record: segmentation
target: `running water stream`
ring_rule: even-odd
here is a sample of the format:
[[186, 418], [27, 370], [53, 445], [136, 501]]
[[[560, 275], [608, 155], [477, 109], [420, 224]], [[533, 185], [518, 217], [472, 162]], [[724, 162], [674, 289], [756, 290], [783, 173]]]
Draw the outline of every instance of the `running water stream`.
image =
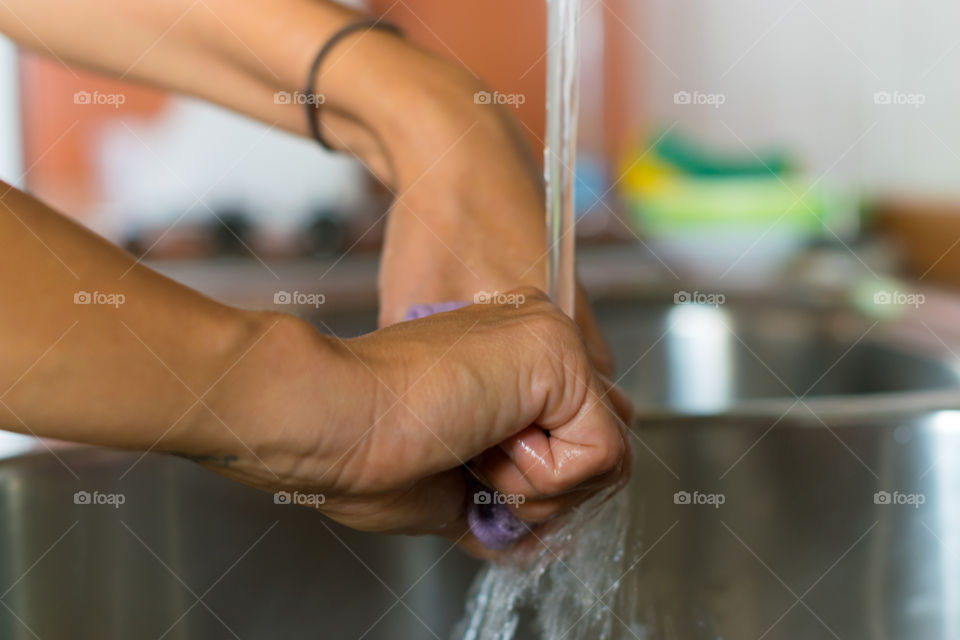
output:
[[572, 317], [574, 312], [575, 292], [575, 271], [574, 195], [579, 105], [579, 29], [581, 0], [548, 0], [547, 126], [545, 155], [546, 217], [548, 249], [548, 293], [555, 304]]
[[[608, 640], [621, 637], [644, 638], [644, 627], [623, 612], [636, 609], [622, 602], [637, 590], [624, 583], [635, 578], [627, 533], [630, 525], [628, 491], [624, 490], [612, 497], [607, 493], [593, 497], [548, 531], [537, 531], [521, 542], [508, 563], [487, 565], [477, 576], [468, 599], [466, 615], [453, 636], [467, 640], [508, 640], [535, 637], [551, 640]], [[545, 154], [545, 171], [549, 252], [548, 291], [553, 301], [572, 317], [575, 299], [574, 255], [575, 251], [574, 216], [575, 167], [579, 97], [579, 40], [580, 0], [548, 0], [548, 22], [547, 148]]]

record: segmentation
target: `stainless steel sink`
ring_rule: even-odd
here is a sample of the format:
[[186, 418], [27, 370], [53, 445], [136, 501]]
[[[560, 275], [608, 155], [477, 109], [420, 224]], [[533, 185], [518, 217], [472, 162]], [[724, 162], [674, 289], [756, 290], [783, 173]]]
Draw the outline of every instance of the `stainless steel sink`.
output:
[[[946, 640], [960, 635], [960, 412], [945, 411], [914, 418], [832, 419], [825, 424], [812, 416], [783, 419], [769, 418], [676, 421], [639, 426], [637, 431], [645, 446], [635, 447], [636, 462], [634, 531], [643, 541], [638, 550], [636, 604], [657, 638], [794, 640], [808, 638]], [[722, 496], [718, 508], [698, 496]]]
[[[960, 637], [960, 446], [960, 407], [954, 335], [916, 314], [878, 323], [837, 304], [800, 304], [750, 297], [717, 308], [673, 304], [657, 297], [645, 300], [599, 302], [600, 316], [625, 374], [622, 381], [644, 412], [634, 427], [633, 527], [630, 552], [637, 562], [624, 583], [624, 619], [636, 614], [646, 625], [647, 639], [951, 639]], [[343, 638], [348, 639], [445, 638], [461, 613], [466, 590], [478, 565], [439, 540], [372, 536], [349, 531], [306, 509], [274, 504], [271, 496], [233, 484], [180, 460], [86, 448], [64, 448], [51, 453], [17, 455], [0, 463], [0, 638]], [[372, 328], [372, 314], [359, 312], [317, 316], [320, 327], [351, 335]], [[696, 504], [704, 496], [721, 496], [723, 505]], [[102, 504], [76, 504], [77, 491]], [[122, 505], [108, 503], [122, 494]]]
[[[183, 460], [151, 455], [136, 464], [136, 455], [91, 448], [56, 452], [63, 464], [50, 454], [22, 456], [0, 463], [0, 594], [0, 639], [196, 639], [233, 638], [252, 639], [353, 638], [382, 639], [431, 637], [430, 628], [442, 637], [460, 615], [465, 591], [477, 564], [438, 539], [375, 536], [349, 531], [302, 507], [274, 504], [272, 495], [236, 485]], [[125, 504], [74, 504], [77, 491], [107, 495], [123, 494]]]
[[718, 306], [675, 304], [654, 299], [644, 303], [599, 303], [601, 321], [623, 371], [621, 382], [646, 415], [664, 412], [702, 414], [756, 410], [766, 413], [794, 404], [798, 396], [808, 403], [834, 400], [871, 395], [900, 396], [917, 392], [924, 394], [960, 387], [960, 359], [941, 342], [954, 337], [938, 329], [936, 334], [917, 312], [887, 323], [867, 317], [845, 305], [748, 298]]

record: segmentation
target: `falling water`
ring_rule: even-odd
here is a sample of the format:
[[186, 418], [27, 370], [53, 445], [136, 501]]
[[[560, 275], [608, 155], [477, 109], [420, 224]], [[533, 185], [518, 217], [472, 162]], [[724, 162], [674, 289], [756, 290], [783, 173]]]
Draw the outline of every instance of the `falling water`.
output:
[[647, 639], [646, 627], [637, 619], [636, 599], [638, 572], [635, 565], [638, 549], [628, 538], [630, 528], [627, 490], [614, 495], [601, 494], [582, 504], [557, 528], [547, 533], [537, 531], [531, 536], [537, 536], [528, 549], [517, 552], [509, 562], [487, 565], [476, 578], [468, 598], [466, 615], [452, 637], [465, 640], [507, 640], [540, 638], [544, 640], [580, 640]]
[[572, 317], [574, 309], [575, 284], [574, 263], [575, 258], [574, 199], [577, 131], [579, 104], [579, 28], [581, 0], [548, 0], [547, 141], [545, 150], [546, 220], [549, 255], [548, 272], [548, 293], [555, 304]]
[[[453, 637], [468, 640], [511, 640], [533, 636], [551, 640], [609, 640], [622, 637], [645, 638], [645, 629], [626, 612], [635, 608], [623, 604], [636, 590], [631, 586], [636, 574], [628, 563], [634, 557], [627, 533], [630, 525], [628, 490], [615, 495], [600, 494], [584, 503], [551, 531], [536, 531], [506, 564], [491, 564], [478, 574], [468, 599], [466, 615]], [[545, 168], [549, 254], [548, 291], [553, 301], [568, 314], [573, 316], [575, 289], [574, 262], [574, 194], [579, 86], [579, 38], [580, 0], [548, 0], [548, 52], [547, 141]]]

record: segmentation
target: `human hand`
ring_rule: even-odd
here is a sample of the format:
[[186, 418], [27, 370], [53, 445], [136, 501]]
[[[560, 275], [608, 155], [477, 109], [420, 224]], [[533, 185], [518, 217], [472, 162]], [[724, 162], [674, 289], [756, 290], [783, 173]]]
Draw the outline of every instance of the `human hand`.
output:
[[[532, 526], [557, 516], [602, 488], [623, 483], [628, 472], [629, 451], [624, 428], [630, 405], [620, 390], [612, 388], [594, 371], [576, 326], [538, 292], [530, 289], [512, 292], [525, 297], [521, 305], [479, 305], [385, 328], [367, 336], [345, 341], [322, 336], [306, 324], [287, 317], [225, 379], [208, 404], [234, 432], [228, 434], [219, 421], [194, 420], [188, 432], [194, 443], [185, 449], [199, 455], [229, 452], [235, 456], [227, 466], [200, 459], [206, 466], [233, 479], [271, 491], [285, 490], [324, 495], [320, 511], [348, 526], [367, 531], [445, 535], [477, 554], [483, 551], [469, 533], [464, 514], [470, 494], [462, 466], [466, 464], [479, 481], [512, 499], [511, 511]], [[250, 447], [238, 447], [237, 437]]]

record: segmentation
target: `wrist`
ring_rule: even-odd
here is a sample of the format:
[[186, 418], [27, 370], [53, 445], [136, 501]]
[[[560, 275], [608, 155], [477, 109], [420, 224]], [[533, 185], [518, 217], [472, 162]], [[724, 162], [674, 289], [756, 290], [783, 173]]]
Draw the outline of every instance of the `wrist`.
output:
[[228, 405], [237, 394], [232, 388], [238, 379], [250, 380], [249, 369], [260, 356], [258, 349], [272, 331], [272, 314], [229, 308], [217, 322], [203, 330], [194, 347], [193, 368], [201, 372], [205, 383], [193, 389], [196, 395], [192, 407], [173, 425], [156, 440], [156, 450], [192, 457], [235, 454], [237, 441], [230, 442], [222, 436], [229, 434], [218, 421], [229, 414]]
[[373, 424], [367, 400], [373, 393], [372, 377], [338, 340], [319, 333], [311, 324], [292, 315], [268, 312], [244, 312], [241, 322], [245, 327], [218, 383], [184, 421], [184, 425], [164, 445], [164, 450], [180, 453], [201, 462], [231, 459], [230, 468], [241, 471], [245, 482], [264, 487], [284, 486], [330, 491], [339, 474], [337, 468], [364, 429]]
[[391, 33], [379, 29], [351, 35], [332, 50], [320, 70], [317, 85], [326, 100], [321, 116], [325, 123], [330, 123], [329, 115], [340, 112], [364, 124], [379, 141], [390, 159], [398, 192], [419, 181], [425, 174], [460, 179], [470, 175], [478, 162], [492, 165], [505, 164], [512, 170], [517, 169], [539, 187], [540, 171], [513, 119], [501, 106], [477, 101], [476, 94], [487, 89], [480, 79], [464, 68]]

